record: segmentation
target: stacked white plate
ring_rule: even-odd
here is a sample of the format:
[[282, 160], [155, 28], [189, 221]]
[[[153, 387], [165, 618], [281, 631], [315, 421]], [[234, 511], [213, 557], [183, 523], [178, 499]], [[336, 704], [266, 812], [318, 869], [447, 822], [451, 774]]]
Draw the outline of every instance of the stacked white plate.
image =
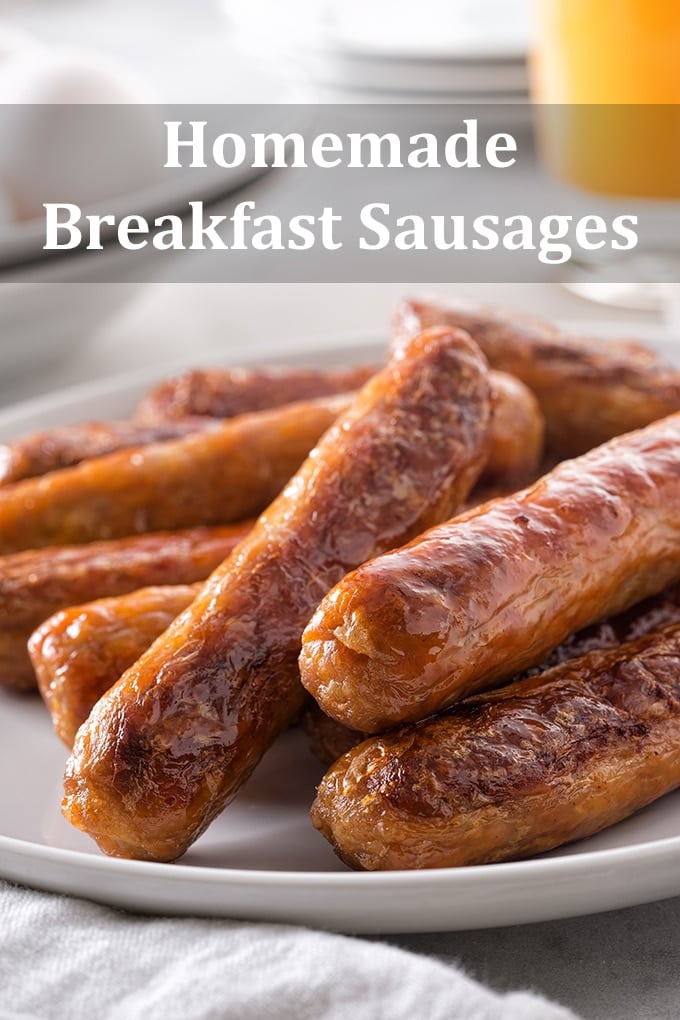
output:
[[525, 0], [486, 0], [482, 5], [474, 0], [420, 0], [416, 3], [399, 0], [342, 0], [292, 0], [284, 6], [269, 0], [251, 0], [247, 5], [235, 0], [222, 0], [222, 7], [239, 42], [253, 54], [306, 76], [320, 101], [341, 102], [524, 103], [528, 98], [526, 58], [529, 34], [529, 22]]

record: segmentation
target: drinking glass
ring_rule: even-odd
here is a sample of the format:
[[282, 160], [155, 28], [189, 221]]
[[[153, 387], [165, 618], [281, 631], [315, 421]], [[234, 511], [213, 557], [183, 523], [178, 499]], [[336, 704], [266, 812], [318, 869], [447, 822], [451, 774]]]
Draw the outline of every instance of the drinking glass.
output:
[[[531, 63], [532, 95], [537, 105], [537, 135], [541, 157], [550, 172], [581, 191], [607, 196], [628, 196], [639, 199], [648, 216], [657, 218], [659, 233], [678, 213], [680, 194], [680, 0], [534, 0], [535, 43]], [[678, 295], [680, 268], [679, 240], [669, 229], [664, 245], [656, 250], [639, 250], [613, 264], [595, 260], [580, 263], [581, 283], [570, 286], [591, 297], [641, 308]]]

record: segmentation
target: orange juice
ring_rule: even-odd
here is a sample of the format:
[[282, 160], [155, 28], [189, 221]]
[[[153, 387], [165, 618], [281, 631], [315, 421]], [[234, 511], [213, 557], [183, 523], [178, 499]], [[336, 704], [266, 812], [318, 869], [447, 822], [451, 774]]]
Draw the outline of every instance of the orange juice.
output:
[[680, 196], [680, 0], [535, 0], [536, 45], [532, 63], [533, 96], [538, 103], [562, 105], [540, 110], [538, 123], [541, 148], [552, 171], [589, 191], [659, 197]]
[[536, 19], [538, 28], [537, 69], [537, 98], [542, 102], [575, 104], [588, 103], [611, 104], [618, 103], [633, 104], [680, 103], [680, 0], [536, 0]]

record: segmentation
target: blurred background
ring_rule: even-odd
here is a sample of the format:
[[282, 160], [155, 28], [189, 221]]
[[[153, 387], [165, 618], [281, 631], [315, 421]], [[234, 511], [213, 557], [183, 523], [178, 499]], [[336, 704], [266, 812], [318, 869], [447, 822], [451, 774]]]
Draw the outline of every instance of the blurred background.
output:
[[271, 0], [135, 0], [5, 0], [0, 6], [5, 30], [27, 31], [47, 45], [81, 48], [114, 56], [155, 86], [165, 101], [258, 102], [267, 100], [260, 78], [264, 67], [279, 76], [279, 83], [304, 82], [307, 101], [316, 101], [323, 95], [341, 102], [352, 96], [374, 97], [378, 91], [408, 99], [424, 93], [448, 97], [475, 94], [524, 97], [527, 91], [525, 61], [530, 31], [529, 0], [424, 0], [416, 8], [403, 0], [372, 0], [368, 3], [351, 0], [290, 0], [285, 5]]
[[[287, 0], [31, 0], [0, 0], [0, 98], [5, 118], [0, 127], [0, 400], [4, 403], [70, 383], [159, 361], [192, 362], [222, 355], [235, 359], [241, 346], [302, 341], [317, 347], [329, 332], [384, 329], [391, 301], [409, 284], [293, 284], [208, 282], [204, 269], [182, 273], [183, 284], [139, 284], [117, 277], [116, 247], [85, 263], [61, 254], [46, 263], [42, 250], [42, 203], [47, 189], [65, 181], [80, 196], [135, 195], [134, 210], [202, 196], [165, 192], [144, 157], [149, 131], [144, 106], [150, 103], [286, 103], [492, 104], [510, 130], [532, 129], [531, 103], [680, 103], [680, 4], [673, 0], [422, 0], [416, 5], [398, 0]], [[576, 278], [537, 285], [450, 281], [437, 287], [566, 319], [600, 323], [603, 331], [620, 331], [622, 324], [667, 337], [677, 331], [677, 266], [666, 265], [676, 254], [667, 244], [663, 252], [645, 253], [612, 283], [602, 265], [579, 265]], [[69, 103], [127, 104], [114, 147], [136, 155], [124, 168], [107, 157], [96, 180], [82, 178], [77, 150], [54, 144], [55, 107]], [[583, 178], [582, 149], [561, 130], [543, 143], [550, 171], [586, 193], [593, 181]], [[224, 176], [206, 181], [205, 198], [219, 211], [243, 180]], [[654, 176], [637, 188], [666, 221], [669, 207], [677, 210], [674, 187], [658, 195]], [[256, 193], [286, 205], [286, 172], [266, 175]], [[674, 142], [663, 140], [672, 181], [680, 182]], [[598, 180], [596, 190], [621, 192], [621, 179]]]

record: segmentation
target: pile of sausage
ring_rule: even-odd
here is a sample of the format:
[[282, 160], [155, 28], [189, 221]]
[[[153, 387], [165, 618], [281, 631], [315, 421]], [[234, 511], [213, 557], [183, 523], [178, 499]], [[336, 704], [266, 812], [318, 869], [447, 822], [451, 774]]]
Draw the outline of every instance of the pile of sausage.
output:
[[312, 821], [349, 865], [369, 869], [433, 868], [516, 859], [590, 835], [680, 785], [680, 374], [639, 343], [568, 337], [542, 321], [468, 305], [408, 300], [397, 308], [387, 363], [338, 371], [203, 370], [166, 381], [147, 394], [129, 422], [101, 422], [53, 430], [0, 446], [0, 681], [19, 690], [37, 684], [59, 735], [71, 749], [64, 778], [64, 814], [109, 854], [165, 862], [179, 857], [229, 803], [281, 731], [303, 718], [313, 749], [329, 765], [312, 806]]

